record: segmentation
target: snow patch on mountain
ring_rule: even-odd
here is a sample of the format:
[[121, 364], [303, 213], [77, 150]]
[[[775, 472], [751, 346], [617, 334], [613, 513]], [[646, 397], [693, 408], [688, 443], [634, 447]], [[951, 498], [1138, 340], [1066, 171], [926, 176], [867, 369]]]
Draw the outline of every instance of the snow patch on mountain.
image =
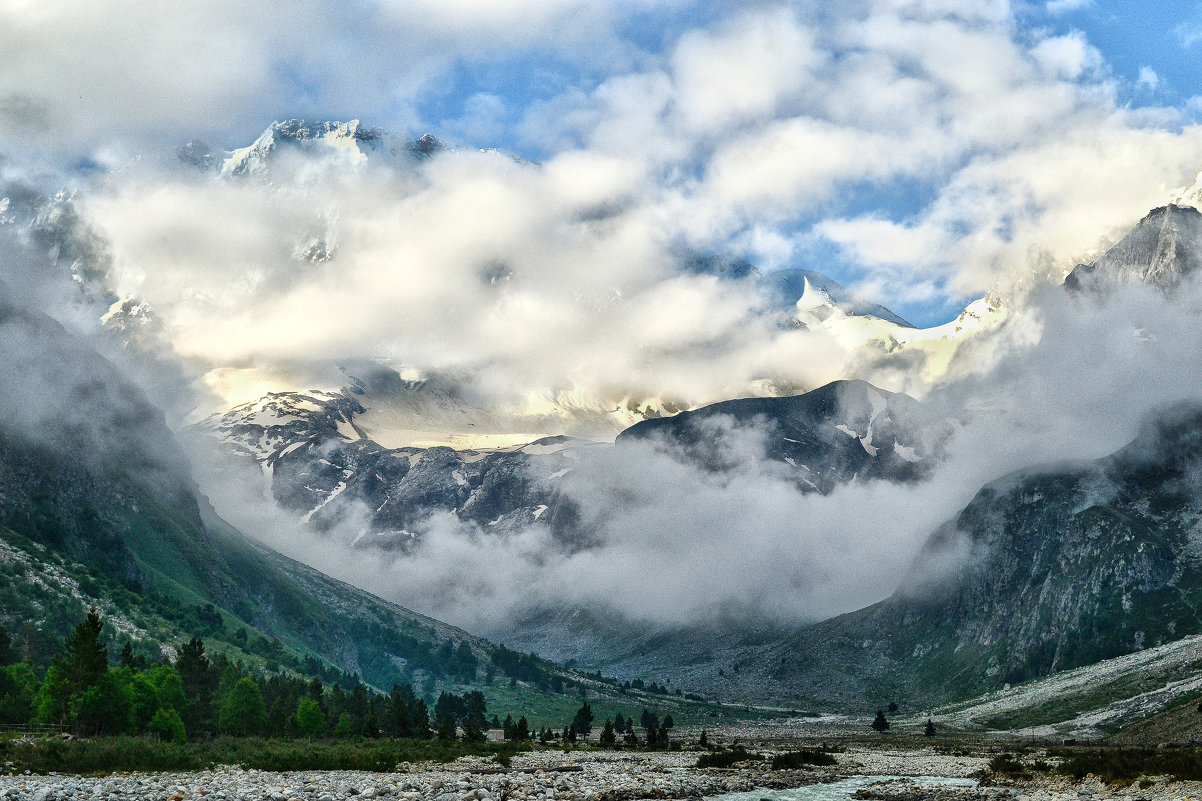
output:
[[1191, 206], [1197, 208], [1202, 208], [1202, 172], [1199, 172], [1193, 184], [1189, 186], [1179, 188], [1170, 194], [1169, 203], [1173, 205], [1184, 206]]

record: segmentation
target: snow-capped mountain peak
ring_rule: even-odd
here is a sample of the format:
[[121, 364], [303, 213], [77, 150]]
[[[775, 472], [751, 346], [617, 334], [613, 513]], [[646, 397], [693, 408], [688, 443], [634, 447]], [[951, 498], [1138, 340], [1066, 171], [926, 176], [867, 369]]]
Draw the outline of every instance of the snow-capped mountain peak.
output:
[[221, 175], [257, 175], [267, 172], [273, 156], [285, 147], [294, 147], [325, 155], [343, 158], [354, 164], [365, 161], [371, 154], [381, 153], [394, 158], [402, 148], [397, 139], [380, 128], [363, 126], [359, 120], [313, 122], [297, 119], [273, 122], [251, 145], [233, 150], [223, 162], [221, 168]]

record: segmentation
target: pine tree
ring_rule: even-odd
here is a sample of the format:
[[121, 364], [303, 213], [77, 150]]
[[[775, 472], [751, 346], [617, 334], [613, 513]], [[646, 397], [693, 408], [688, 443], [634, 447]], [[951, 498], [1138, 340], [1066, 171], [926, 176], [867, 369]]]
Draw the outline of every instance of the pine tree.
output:
[[698, 745], [703, 748], [708, 748], [708, 739], [706, 730], [703, 729], [699, 738]]
[[428, 707], [424, 699], [418, 699], [415, 704], [411, 707], [412, 712], [411, 716], [413, 733], [413, 737], [424, 740], [432, 739], [433, 734], [430, 724], [430, 716]]
[[594, 716], [590, 705], [586, 700], [578, 711], [577, 711], [571, 724], [571, 728], [574, 733], [586, 739], [591, 732], [591, 728]]
[[309, 683], [306, 689], [307, 697], [316, 702], [323, 715], [326, 711], [324, 700], [324, 688], [320, 678], [314, 677]]
[[616, 741], [616, 737], [614, 725], [612, 721], [608, 719], [605, 722], [604, 727], [599, 739], [601, 744], [608, 746], [614, 745]]
[[62, 660], [64, 674], [73, 694], [78, 694], [94, 684], [101, 675], [108, 671], [107, 648], [99, 641], [103, 624], [97, 611], [94, 607], [89, 612], [84, 621], [77, 625], [66, 642], [66, 652]]
[[924, 728], [924, 736], [929, 737], [934, 737], [936, 733], [935, 726], [932, 719], [928, 718]]
[[878, 709], [875, 718], [870, 726], [878, 732], [882, 733], [889, 729], [890, 725], [883, 710]]
[[135, 669], [139, 667], [138, 660], [133, 651], [132, 644], [128, 639], [123, 645], [120, 654], [119, 661], [119, 665], [126, 668]]
[[12, 646], [12, 642], [7, 631], [0, 627], [0, 666], [7, 666], [17, 661], [17, 655], [15, 650]]
[[203, 641], [195, 636], [181, 646], [174, 666], [180, 680], [186, 705], [178, 710], [183, 718], [189, 736], [194, 737], [208, 726], [212, 705], [212, 693], [209, 677], [210, 662], [205, 654]]
[[524, 742], [531, 737], [528, 721], [523, 715], [518, 721], [515, 728], [515, 739], [520, 742]]
[[464, 699], [466, 708], [465, 725], [471, 724], [474, 731], [483, 731], [488, 726], [486, 699], [481, 691], [474, 691], [465, 695]]
[[445, 742], [451, 742], [456, 740], [457, 734], [457, 728], [455, 718], [449, 715], [444, 715], [438, 720], [437, 735], [439, 740]]

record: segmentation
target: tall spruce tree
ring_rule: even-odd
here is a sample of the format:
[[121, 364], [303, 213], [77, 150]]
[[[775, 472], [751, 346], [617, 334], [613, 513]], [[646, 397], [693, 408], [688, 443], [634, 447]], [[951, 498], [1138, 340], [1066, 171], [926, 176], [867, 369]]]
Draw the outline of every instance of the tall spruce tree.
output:
[[571, 724], [571, 729], [580, 737], [587, 739], [591, 731], [594, 714], [589, 703], [585, 701], [582, 706], [576, 713]]
[[94, 607], [89, 612], [84, 621], [77, 625], [66, 641], [65, 653], [61, 664], [64, 676], [73, 694], [79, 694], [94, 684], [108, 670], [108, 656], [106, 647], [100, 641], [103, 624], [97, 611]]

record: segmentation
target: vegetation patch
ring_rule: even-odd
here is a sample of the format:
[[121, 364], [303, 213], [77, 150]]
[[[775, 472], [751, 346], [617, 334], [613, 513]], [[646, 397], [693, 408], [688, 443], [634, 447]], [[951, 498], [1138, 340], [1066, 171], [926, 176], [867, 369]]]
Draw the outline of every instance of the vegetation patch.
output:
[[1142, 776], [1170, 775], [1179, 780], [1202, 780], [1202, 749], [1190, 748], [1146, 749], [1113, 748], [1108, 749], [1101, 748], [1062, 752], [1051, 752], [1063, 759], [1058, 771], [1079, 779], [1090, 774], [1100, 777], [1109, 783], [1126, 784]]
[[697, 768], [729, 768], [740, 762], [749, 761], [761, 761], [765, 758], [761, 754], [748, 752], [741, 746], [736, 745], [727, 750], [714, 751], [700, 756], [697, 763]]
[[836, 759], [830, 754], [822, 751], [810, 750], [798, 750], [774, 755], [770, 763], [773, 770], [796, 769], [811, 766], [832, 766], [836, 764]]
[[12, 764], [12, 769], [37, 773], [57, 772], [87, 774], [103, 774], [122, 771], [165, 771], [198, 770], [213, 764], [274, 771], [329, 770], [392, 771], [401, 762], [448, 762], [465, 755], [491, 755], [503, 763], [515, 753], [532, 748], [529, 744], [448, 742], [407, 739], [361, 739], [333, 741], [223, 737], [182, 744], [141, 737], [115, 736], [67, 740], [56, 738], [37, 740], [0, 740], [0, 761]]

